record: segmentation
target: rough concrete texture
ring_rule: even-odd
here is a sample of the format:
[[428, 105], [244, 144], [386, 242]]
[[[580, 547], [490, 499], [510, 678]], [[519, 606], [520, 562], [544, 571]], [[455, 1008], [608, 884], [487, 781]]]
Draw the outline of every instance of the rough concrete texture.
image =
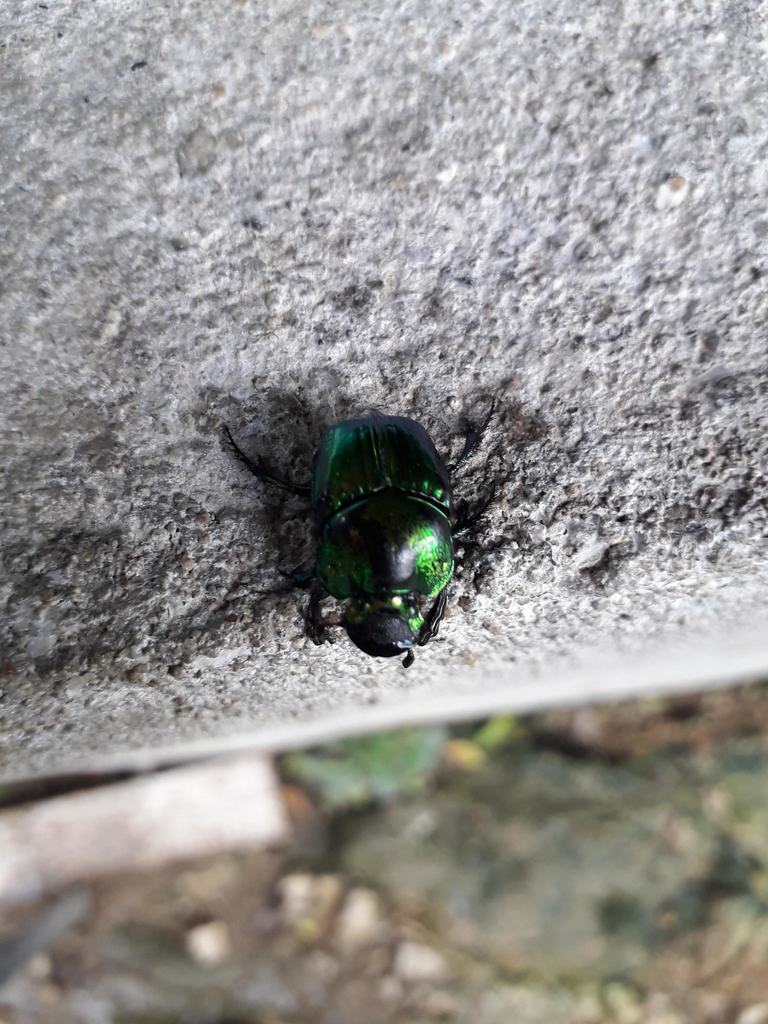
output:
[[[400, 700], [405, 690], [423, 686], [437, 714], [441, 693], [513, 692], [533, 677], [562, 679], [616, 657], [633, 667], [654, 644], [690, 648], [744, 628], [768, 669], [766, 253], [766, 24], [758, 3], [624, 4], [409, 2], [378, 8], [356, 3], [143, 3], [54, 5], [5, 0], [0, 16], [3, 445], [7, 474], [3, 510], [3, 774], [57, 768], [110, 752], [258, 729], [337, 708]], [[309, 525], [299, 500], [260, 489], [220, 444], [220, 423], [226, 420], [246, 447], [304, 477], [324, 425], [371, 405], [415, 417], [455, 453], [462, 414], [482, 411], [494, 391], [501, 399], [485, 453], [463, 471], [459, 492], [471, 499], [498, 481], [501, 496], [456, 582], [442, 635], [411, 668], [368, 659], [344, 642], [318, 649], [303, 639], [296, 599], [274, 590], [309, 548]]]

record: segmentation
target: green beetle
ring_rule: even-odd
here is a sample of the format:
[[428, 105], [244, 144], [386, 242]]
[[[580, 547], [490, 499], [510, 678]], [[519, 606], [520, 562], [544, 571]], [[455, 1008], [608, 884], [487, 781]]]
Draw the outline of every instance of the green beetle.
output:
[[[235, 442], [228, 427], [224, 427], [225, 437], [234, 454], [257, 478], [310, 499], [319, 543], [314, 567], [289, 574], [297, 585], [312, 585], [306, 620], [307, 633], [315, 643], [323, 643], [325, 629], [320, 618], [320, 602], [326, 594], [347, 602], [342, 622], [350, 639], [362, 651], [377, 658], [405, 654], [404, 667], [413, 663], [413, 646], [423, 646], [436, 635], [446, 606], [446, 589], [454, 570], [454, 540], [465, 535], [484, 513], [494, 496], [461, 518], [456, 518], [450, 475], [477, 450], [494, 408], [494, 401], [482, 426], [466, 426], [464, 449], [455, 464], [447, 467], [425, 429], [413, 419], [374, 413], [337, 423], [325, 432], [315, 457], [310, 485], [300, 485], [278, 477], [257, 460], [248, 457]], [[421, 609], [431, 602], [425, 615]]]

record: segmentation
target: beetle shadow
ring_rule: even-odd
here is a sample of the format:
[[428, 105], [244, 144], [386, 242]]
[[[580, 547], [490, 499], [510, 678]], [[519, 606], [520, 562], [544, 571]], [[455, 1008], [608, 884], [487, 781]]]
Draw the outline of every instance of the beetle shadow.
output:
[[[262, 463], [278, 477], [304, 486], [310, 483], [314, 457], [324, 433], [335, 421], [361, 414], [360, 400], [333, 388], [326, 403], [307, 397], [304, 387], [298, 381], [296, 388], [290, 390], [275, 386], [268, 386], [253, 393], [242, 401], [220, 393], [212, 404], [221, 411], [218, 426], [223, 456], [235, 461], [223, 438], [223, 424], [229, 427], [237, 443], [249, 457]], [[311, 564], [314, 554], [314, 532], [309, 500], [251, 477], [254, 487], [254, 515], [261, 521], [274, 549], [274, 570], [276, 576], [302, 565]], [[292, 589], [287, 580], [275, 587], [275, 592]]]
[[[318, 383], [317, 374], [305, 381], [299, 377], [291, 388], [267, 384], [240, 401], [224, 391], [208, 389], [204, 396], [206, 432], [218, 432], [223, 458], [235, 461], [223, 440], [222, 425], [227, 423], [237, 443], [248, 456], [258, 460], [280, 477], [305, 486], [311, 479], [313, 459], [325, 431], [337, 421], [369, 412], [377, 403], [366, 401], [360, 394], [345, 390], [336, 372]], [[253, 514], [275, 555], [270, 566], [274, 573], [276, 592], [292, 588], [279, 574], [311, 563], [316, 549], [311, 511], [308, 500], [250, 477], [254, 488]], [[541, 424], [535, 416], [527, 415], [516, 398], [504, 386], [496, 392], [496, 410], [479, 456], [455, 482], [459, 508], [473, 505], [486, 491], [489, 477], [502, 489], [510, 477], [509, 446], [523, 447], [541, 435]], [[466, 416], [479, 421], [487, 408], [488, 393], [484, 388], [470, 403], [466, 411], [449, 425], [440, 413], [426, 407], [421, 415], [417, 410], [399, 410], [401, 415], [410, 415], [434, 430], [436, 446], [446, 461], [457, 454], [462, 442], [461, 425]], [[474, 548], [478, 543], [468, 538], [465, 543]]]

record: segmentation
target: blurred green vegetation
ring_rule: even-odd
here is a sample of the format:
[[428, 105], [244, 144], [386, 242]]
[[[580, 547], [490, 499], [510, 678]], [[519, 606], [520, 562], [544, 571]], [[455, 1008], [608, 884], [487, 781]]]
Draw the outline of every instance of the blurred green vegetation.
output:
[[287, 776], [311, 788], [325, 807], [335, 810], [363, 805], [373, 800], [391, 800], [401, 795], [412, 794], [420, 791], [437, 766], [449, 733], [442, 727], [406, 728], [343, 741], [313, 753], [287, 754], [282, 760], [282, 767]]
[[525, 734], [515, 717], [500, 715], [482, 723], [479, 727], [458, 727], [452, 730], [440, 726], [408, 727], [342, 741], [314, 751], [286, 755], [280, 760], [284, 776], [310, 788], [325, 808], [335, 811], [362, 806], [373, 801], [386, 801], [420, 792], [442, 764], [448, 767], [472, 770], [479, 768], [488, 755], [502, 749]]

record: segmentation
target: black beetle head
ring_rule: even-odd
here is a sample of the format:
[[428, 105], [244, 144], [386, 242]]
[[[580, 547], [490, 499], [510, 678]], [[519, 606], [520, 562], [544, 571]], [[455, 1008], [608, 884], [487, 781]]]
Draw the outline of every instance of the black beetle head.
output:
[[357, 600], [350, 603], [344, 616], [343, 624], [351, 641], [366, 654], [376, 657], [392, 657], [405, 654], [416, 644], [417, 635], [413, 628], [414, 614], [418, 617], [418, 611], [398, 598], [387, 601], [369, 601]]

